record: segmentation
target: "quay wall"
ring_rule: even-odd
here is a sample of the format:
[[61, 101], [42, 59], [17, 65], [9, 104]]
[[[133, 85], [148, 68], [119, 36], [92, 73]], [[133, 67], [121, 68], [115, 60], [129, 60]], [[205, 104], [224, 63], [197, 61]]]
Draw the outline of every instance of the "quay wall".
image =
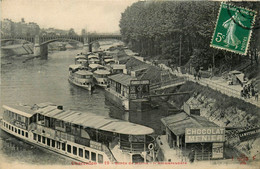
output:
[[105, 91], [105, 99], [110, 102], [110, 103], [123, 110], [125, 109], [123, 106], [123, 101], [118, 97], [106, 90]]
[[[225, 127], [232, 128], [240, 127], [245, 128], [250, 127], [259, 126], [260, 108], [256, 106], [246, 102], [240, 99], [228, 96], [223, 94], [208, 87], [202, 86], [200, 84], [188, 81], [185, 84], [178, 88], [169, 89], [164, 92], [170, 92], [174, 91], [179, 92], [188, 91], [192, 89], [194, 91], [191, 96], [183, 95], [176, 96], [172, 97], [168, 100], [168, 103], [176, 105], [179, 109], [183, 109], [183, 101], [193, 110], [200, 109], [200, 116], [202, 116], [221, 127]], [[229, 147], [234, 147], [241, 152], [247, 155], [256, 154], [259, 149], [258, 144], [260, 140], [260, 137], [247, 140], [249, 141], [241, 141], [238, 134], [240, 130], [233, 130], [225, 132], [228, 139], [225, 144]]]
[[6, 57], [16, 55], [18, 56], [32, 54], [33, 52], [33, 44], [27, 44], [23, 45], [14, 45], [1, 47], [1, 57]]

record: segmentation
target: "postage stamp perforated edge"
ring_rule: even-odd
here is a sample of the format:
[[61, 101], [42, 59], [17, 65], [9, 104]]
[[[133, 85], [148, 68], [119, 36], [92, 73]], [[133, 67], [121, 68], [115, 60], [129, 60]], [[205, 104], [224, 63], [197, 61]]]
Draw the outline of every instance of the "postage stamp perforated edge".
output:
[[[218, 13], [217, 22], [216, 20], [214, 32], [211, 39], [210, 46], [210, 47], [222, 50], [224, 50], [238, 54], [247, 55], [247, 52], [250, 45], [250, 42], [252, 34], [252, 29], [249, 30], [249, 32], [248, 43], [247, 41], [245, 52], [241, 52], [229, 49], [219, 46], [215, 45], [212, 43], [214, 38], [219, 20], [220, 14], [222, 7], [223, 4], [227, 4], [228, 5], [227, 3], [223, 2], [221, 2], [220, 7]], [[239, 8], [250, 11], [255, 13], [254, 17], [253, 18], [252, 26], [254, 26], [255, 22], [255, 18], [257, 14], [257, 11], [252, 10], [244, 7], [237, 7]]]

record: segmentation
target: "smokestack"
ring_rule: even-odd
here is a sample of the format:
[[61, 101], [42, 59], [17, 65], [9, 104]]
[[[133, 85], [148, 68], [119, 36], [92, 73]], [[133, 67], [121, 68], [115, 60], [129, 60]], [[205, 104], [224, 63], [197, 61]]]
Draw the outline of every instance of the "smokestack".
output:
[[63, 110], [63, 106], [61, 105], [60, 105], [56, 107], [58, 108], [56, 109]]

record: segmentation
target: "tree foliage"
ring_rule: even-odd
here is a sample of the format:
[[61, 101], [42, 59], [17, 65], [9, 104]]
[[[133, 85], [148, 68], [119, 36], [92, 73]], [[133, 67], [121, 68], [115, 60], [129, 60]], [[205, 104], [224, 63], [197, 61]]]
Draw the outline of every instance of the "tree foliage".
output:
[[[220, 5], [220, 2], [206, 1], [140, 1], [133, 4], [125, 10], [122, 14], [119, 26], [123, 39], [134, 51], [138, 52], [145, 57], [161, 55], [166, 59], [172, 58], [173, 62], [178, 63], [179, 56], [181, 53], [181, 63], [184, 64], [190, 59], [190, 56], [195, 56], [199, 61], [197, 62], [207, 62], [212, 65], [212, 55], [218, 53], [221, 57], [225, 58], [225, 55], [234, 55], [229, 52], [225, 52], [211, 48], [210, 43], [214, 30]], [[202, 52], [195, 52], [197, 51], [204, 51]]]

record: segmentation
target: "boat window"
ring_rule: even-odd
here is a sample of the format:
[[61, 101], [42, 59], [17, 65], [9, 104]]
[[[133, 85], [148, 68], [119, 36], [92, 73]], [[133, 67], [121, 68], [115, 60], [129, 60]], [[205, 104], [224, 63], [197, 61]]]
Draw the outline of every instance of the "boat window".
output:
[[24, 131], [22, 129], [22, 136], [24, 136]]
[[11, 130], [11, 125], [9, 125], [9, 130]]
[[96, 161], [96, 153], [92, 152], [91, 153], [91, 159], [92, 161]]
[[51, 139], [47, 138], [47, 145], [50, 146], [50, 140]]
[[77, 155], [77, 147], [73, 146], [73, 154], [76, 155]]
[[52, 140], [52, 147], [55, 147], [55, 140]]
[[83, 157], [83, 149], [81, 148], [79, 148], [79, 156], [82, 157]]
[[14, 127], [12, 125], [12, 131], [14, 131]]
[[5, 124], [7, 123], [3, 122], [4, 126], [5, 126]]
[[103, 155], [99, 154], [98, 155], [98, 163], [103, 163]]
[[60, 149], [60, 142], [57, 141], [57, 146], [56, 144], [57, 149]]
[[22, 121], [22, 119], [20, 115], [18, 115], [18, 121]]
[[62, 143], [62, 150], [65, 151], [66, 145], [65, 143]]
[[25, 135], [28, 139], [28, 132], [25, 132]]
[[17, 133], [17, 128], [15, 128], [15, 133]]
[[8, 124], [6, 124], [6, 128], [8, 128]]
[[40, 121], [44, 120], [44, 116], [40, 114], [38, 114], [38, 121]]
[[67, 152], [71, 153], [71, 145], [67, 144]]
[[46, 137], [42, 136], [42, 143], [45, 144], [45, 138]]
[[18, 134], [20, 134], [20, 129], [18, 129]]
[[41, 135], [38, 135], [38, 141], [41, 142]]
[[85, 150], [85, 159], [89, 159], [89, 151], [87, 150]]
[[36, 140], [37, 135], [34, 133], [33, 134], [33, 139]]

